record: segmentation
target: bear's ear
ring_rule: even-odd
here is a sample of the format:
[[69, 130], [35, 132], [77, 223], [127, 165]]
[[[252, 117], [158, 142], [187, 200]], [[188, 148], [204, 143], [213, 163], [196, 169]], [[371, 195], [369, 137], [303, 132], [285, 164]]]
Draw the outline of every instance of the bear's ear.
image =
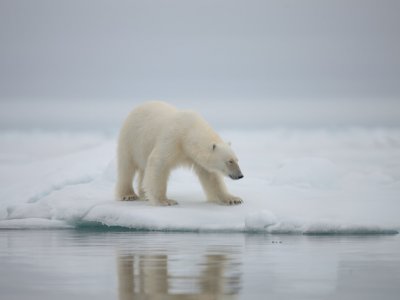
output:
[[216, 144], [213, 144], [212, 147], [213, 152], [216, 148], [217, 147]]

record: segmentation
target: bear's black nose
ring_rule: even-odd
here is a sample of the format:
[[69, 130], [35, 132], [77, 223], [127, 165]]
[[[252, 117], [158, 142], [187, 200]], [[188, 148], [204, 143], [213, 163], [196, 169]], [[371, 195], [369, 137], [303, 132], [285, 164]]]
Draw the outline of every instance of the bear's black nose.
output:
[[238, 176], [238, 179], [240, 179], [244, 177], [242, 174]]

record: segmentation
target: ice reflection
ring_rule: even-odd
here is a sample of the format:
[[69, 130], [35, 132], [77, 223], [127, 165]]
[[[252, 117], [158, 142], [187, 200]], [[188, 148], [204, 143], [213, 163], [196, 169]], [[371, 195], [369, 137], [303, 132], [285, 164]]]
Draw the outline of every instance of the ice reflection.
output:
[[190, 272], [190, 276], [179, 274], [179, 268], [174, 268], [175, 259], [165, 254], [140, 254], [128, 253], [119, 251], [117, 257], [118, 288], [119, 300], [138, 299], [181, 299], [236, 299], [240, 289], [241, 279], [240, 272], [237, 271], [237, 265], [229, 255], [223, 254], [207, 254], [201, 257], [200, 262], [194, 262], [188, 257], [182, 261], [180, 257], [179, 266], [186, 266], [186, 272]]

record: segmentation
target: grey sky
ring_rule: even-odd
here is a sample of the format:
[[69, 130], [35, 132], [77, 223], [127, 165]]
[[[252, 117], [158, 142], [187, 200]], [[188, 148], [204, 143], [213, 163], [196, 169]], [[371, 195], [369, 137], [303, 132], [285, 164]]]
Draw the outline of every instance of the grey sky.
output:
[[366, 98], [400, 98], [400, 1], [337, 0], [259, 1], [206, 0], [198, 1], [179, 0], [113, 1], [91, 0], [67, 1], [47, 0], [0, 0], [0, 99], [31, 98], [111, 99], [122, 98], [171, 98], [246, 99], [327, 97]]

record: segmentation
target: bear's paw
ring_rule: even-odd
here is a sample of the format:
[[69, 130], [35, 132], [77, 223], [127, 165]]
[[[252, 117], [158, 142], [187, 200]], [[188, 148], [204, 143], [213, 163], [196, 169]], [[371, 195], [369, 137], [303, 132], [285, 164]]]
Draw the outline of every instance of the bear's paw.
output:
[[243, 200], [239, 197], [231, 195], [227, 195], [222, 199], [222, 203], [225, 205], [238, 205], [243, 203]]
[[124, 201], [134, 201], [139, 200], [139, 197], [135, 194], [129, 194], [131, 195], [126, 195], [121, 197], [121, 200]]
[[164, 200], [160, 200], [156, 202], [153, 202], [153, 205], [160, 206], [170, 206], [177, 205], [178, 203], [177, 201], [170, 199], [162, 199]]

